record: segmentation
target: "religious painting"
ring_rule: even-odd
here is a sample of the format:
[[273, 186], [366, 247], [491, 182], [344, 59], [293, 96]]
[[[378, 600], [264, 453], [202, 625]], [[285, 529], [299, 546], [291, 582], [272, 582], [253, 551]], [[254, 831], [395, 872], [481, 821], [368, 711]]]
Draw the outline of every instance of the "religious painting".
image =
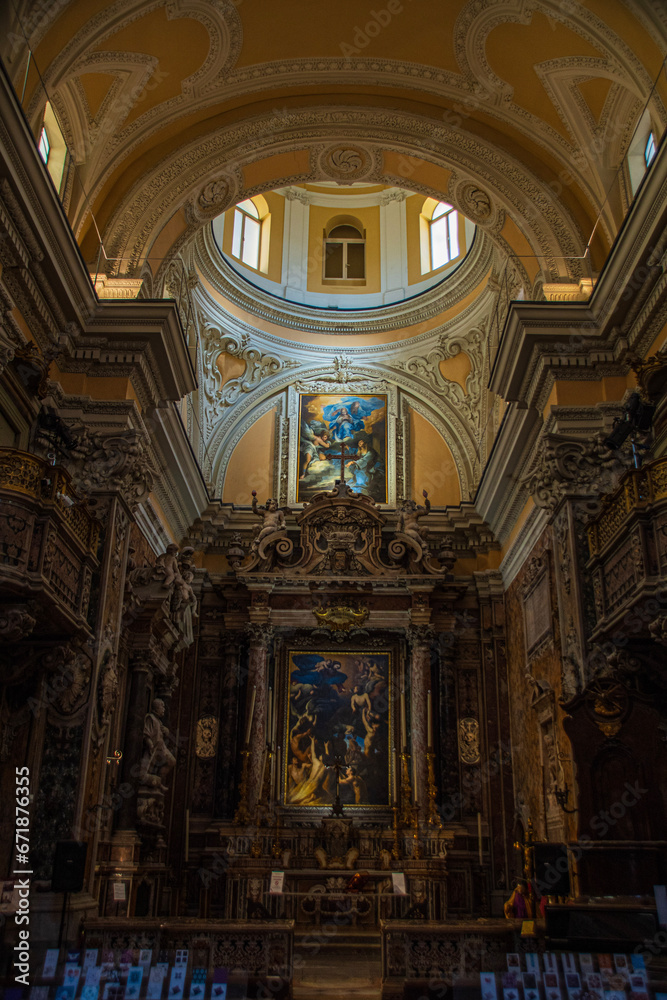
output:
[[331, 806], [335, 801], [337, 789], [343, 806], [385, 806], [389, 804], [390, 770], [390, 668], [391, 656], [389, 652], [343, 652], [337, 650], [319, 652], [291, 651], [288, 660], [288, 695], [286, 751], [283, 778], [284, 801], [286, 805], [316, 807]]
[[341, 394], [302, 394], [299, 398], [299, 463], [296, 502], [310, 501], [317, 492], [332, 489], [344, 468], [344, 479], [354, 491], [369, 495], [378, 503], [387, 503], [387, 395]]

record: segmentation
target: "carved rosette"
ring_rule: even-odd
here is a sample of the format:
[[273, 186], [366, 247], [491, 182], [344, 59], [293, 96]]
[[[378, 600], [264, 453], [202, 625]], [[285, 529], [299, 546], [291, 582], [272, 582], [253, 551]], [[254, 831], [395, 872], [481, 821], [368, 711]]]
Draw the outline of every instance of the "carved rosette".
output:
[[366, 179], [373, 173], [376, 166], [374, 157], [370, 150], [360, 144], [339, 144], [328, 147], [321, 152], [318, 158], [318, 166], [323, 174], [342, 184], [347, 184]]

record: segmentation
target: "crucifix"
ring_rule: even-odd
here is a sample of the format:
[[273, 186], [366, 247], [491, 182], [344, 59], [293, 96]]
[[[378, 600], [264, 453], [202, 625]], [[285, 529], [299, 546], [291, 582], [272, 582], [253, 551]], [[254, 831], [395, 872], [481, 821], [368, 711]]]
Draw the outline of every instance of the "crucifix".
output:
[[343, 764], [343, 757], [339, 754], [335, 754], [333, 760], [333, 765], [336, 775], [336, 794], [331, 813], [332, 817], [344, 815], [343, 806], [340, 799], [340, 774]]
[[341, 458], [340, 479], [341, 483], [345, 484], [345, 470], [344, 466], [345, 454], [345, 443], [341, 441]]

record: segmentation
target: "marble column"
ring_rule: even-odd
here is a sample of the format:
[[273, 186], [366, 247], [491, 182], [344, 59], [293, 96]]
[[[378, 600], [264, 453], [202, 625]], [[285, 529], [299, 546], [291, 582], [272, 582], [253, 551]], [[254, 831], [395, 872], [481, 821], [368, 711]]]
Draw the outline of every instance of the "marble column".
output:
[[131, 677], [126, 724], [126, 732], [123, 753], [122, 781], [129, 784], [133, 787], [135, 794], [123, 797], [118, 816], [117, 830], [136, 830], [137, 793], [140, 783], [139, 773], [143, 749], [143, 734], [145, 717], [148, 707], [149, 694], [153, 678], [154, 664], [151, 657], [142, 652], [131, 660]]
[[428, 691], [432, 689], [430, 643], [435, 635], [431, 626], [409, 626], [407, 633], [411, 648], [409, 685], [410, 697], [410, 729], [411, 781], [413, 788], [413, 798], [420, 807], [420, 820], [426, 819], [427, 793], [427, 711]]
[[262, 778], [266, 751], [268, 721], [266, 717], [267, 711], [267, 687], [268, 653], [273, 639], [273, 628], [264, 624], [251, 623], [245, 627], [249, 638], [247, 695], [241, 739], [244, 744], [251, 704], [254, 706], [247, 749], [250, 753], [247, 775], [247, 803], [252, 815], [261, 797]]

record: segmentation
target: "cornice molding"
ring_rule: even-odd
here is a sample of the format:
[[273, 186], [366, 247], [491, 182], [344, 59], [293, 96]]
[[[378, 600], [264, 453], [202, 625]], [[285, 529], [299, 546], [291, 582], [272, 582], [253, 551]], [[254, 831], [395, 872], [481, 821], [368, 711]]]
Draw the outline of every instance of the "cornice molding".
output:
[[[253, 316], [284, 327], [337, 336], [382, 332], [418, 324], [446, 312], [477, 289], [492, 268], [500, 264], [499, 255], [488, 235], [478, 229], [471, 248], [459, 267], [439, 285], [400, 303], [370, 309], [348, 310], [343, 311], [303, 306], [271, 295], [252, 285], [234, 271], [219, 252], [210, 226], [205, 226], [195, 237], [183, 255], [188, 269], [196, 270], [226, 299]], [[202, 295], [207, 297], [211, 305], [219, 306], [206, 289], [201, 289]]]

